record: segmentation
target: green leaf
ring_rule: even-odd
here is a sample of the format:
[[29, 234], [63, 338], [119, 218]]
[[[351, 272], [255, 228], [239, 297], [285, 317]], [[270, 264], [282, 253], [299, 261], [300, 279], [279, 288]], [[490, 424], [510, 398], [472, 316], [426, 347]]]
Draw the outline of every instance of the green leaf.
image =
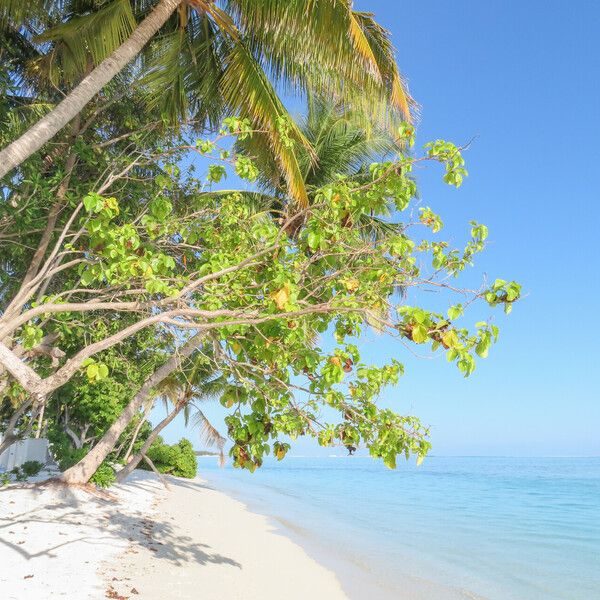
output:
[[448, 309], [447, 313], [449, 318], [453, 320], [458, 318], [459, 317], [463, 314], [463, 308], [462, 304], [457, 304], [459, 305], [452, 306]]
[[476, 353], [482, 358], [487, 358], [489, 351], [490, 343], [489, 339], [485, 338], [484, 338], [479, 341], [479, 342], [476, 347]]
[[93, 363], [87, 366], [86, 372], [87, 376], [90, 381], [95, 381], [98, 377], [99, 372], [99, 368], [97, 364]]
[[416, 324], [412, 330], [411, 336], [413, 340], [417, 343], [424, 343], [428, 338], [428, 332], [427, 327], [421, 324]]
[[443, 334], [442, 339], [445, 345], [450, 348], [456, 348], [460, 346], [460, 341], [456, 332], [456, 330], [452, 329], [447, 331]]

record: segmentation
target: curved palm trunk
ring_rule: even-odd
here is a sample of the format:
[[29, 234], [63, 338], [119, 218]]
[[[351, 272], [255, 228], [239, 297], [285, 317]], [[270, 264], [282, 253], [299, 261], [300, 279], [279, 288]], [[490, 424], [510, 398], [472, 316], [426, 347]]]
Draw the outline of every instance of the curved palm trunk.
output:
[[7, 174], [39, 149], [75, 117], [98, 92], [109, 82], [130, 62], [135, 58], [146, 44], [167, 20], [182, 0], [161, 0], [145, 20], [139, 25], [128, 39], [88, 75], [49, 113], [41, 119], [19, 138], [0, 152], [0, 178]]
[[123, 432], [144, 403], [155, 386], [171, 373], [178, 369], [183, 359], [188, 358], [201, 343], [204, 337], [204, 333], [198, 333], [180, 350], [173, 355], [146, 380], [140, 389], [120, 415], [90, 452], [80, 461], [63, 473], [62, 480], [70, 484], [87, 483], [112, 450]]
[[6, 428], [4, 436], [0, 442], [0, 455], [6, 450], [15, 442], [19, 440], [19, 436], [15, 435], [14, 431], [20, 418], [33, 403], [33, 399], [29, 399], [21, 404], [12, 416]]
[[148, 404], [142, 416], [133, 433], [133, 435], [123, 459], [126, 463], [131, 455], [135, 443], [143, 425], [146, 421], [150, 412], [152, 404]]
[[163, 419], [154, 429], [146, 440], [138, 453], [132, 457], [131, 461], [120, 470], [117, 475], [117, 482], [122, 483], [133, 471], [144, 458], [146, 453], [149, 449], [160, 433], [168, 424], [172, 422], [179, 413], [184, 407], [186, 403], [185, 400], [177, 403], [176, 408]]

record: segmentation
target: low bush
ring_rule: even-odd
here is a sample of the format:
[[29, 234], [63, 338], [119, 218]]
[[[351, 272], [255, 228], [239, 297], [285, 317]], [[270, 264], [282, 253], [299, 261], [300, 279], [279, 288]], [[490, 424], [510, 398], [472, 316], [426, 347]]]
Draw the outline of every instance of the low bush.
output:
[[107, 488], [111, 486], [116, 480], [116, 474], [113, 468], [108, 464], [104, 462], [99, 467], [89, 481], [101, 488]]
[[44, 466], [44, 464], [38, 461], [25, 461], [21, 466], [21, 470], [26, 477], [32, 477], [36, 475], [41, 471]]
[[[147, 453], [148, 458], [152, 461], [158, 471], [162, 473], [190, 479], [194, 478], [197, 473], [197, 462], [191, 441], [184, 438], [176, 444], [172, 445], [165, 444], [163, 439], [159, 436], [152, 445]], [[151, 468], [143, 460], [139, 467], [148, 471]]]
[[15, 467], [8, 473], [14, 477], [15, 481], [20, 482], [22, 482], [26, 481], [27, 477], [21, 470], [20, 467]]
[[63, 431], [52, 430], [47, 434], [50, 441], [50, 451], [54, 459], [62, 472], [79, 462], [88, 452], [90, 448], [74, 448], [72, 441]]

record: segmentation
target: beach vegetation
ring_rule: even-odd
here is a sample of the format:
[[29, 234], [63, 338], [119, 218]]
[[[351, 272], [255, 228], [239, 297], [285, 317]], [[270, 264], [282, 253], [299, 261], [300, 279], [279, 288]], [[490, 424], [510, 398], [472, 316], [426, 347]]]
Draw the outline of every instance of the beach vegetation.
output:
[[114, 469], [109, 463], [105, 461], [100, 465], [90, 479], [90, 482], [101, 488], [107, 488], [114, 484], [116, 480], [116, 474]]
[[20, 482], [25, 482], [31, 477], [35, 476], [44, 468], [44, 464], [38, 461], [26, 461], [20, 465], [13, 468], [8, 472], [4, 472], [0, 473], [0, 487], [4, 487], [13, 481]]
[[[362, 443], [393, 468], [398, 454], [424, 456], [428, 450], [427, 431], [415, 417], [376, 407], [376, 400], [384, 387], [396, 384], [405, 367], [396, 359], [379, 367], [362, 362], [358, 343], [365, 328], [386, 334], [403, 344], [428, 345], [434, 353], [441, 351], [467, 376], [475, 369], [475, 356], [485, 357], [499, 333], [495, 323], [478, 321], [473, 331], [450, 320], [448, 313], [411, 305], [398, 290], [439, 289], [442, 294], [507, 308], [519, 298], [519, 285], [501, 279], [478, 289], [460, 289], [454, 281], [484, 247], [488, 228], [470, 224], [470, 238], [461, 250], [435, 238], [442, 230], [442, 220], [430, 207], [412, 213], [408, 210], [418, 191], [412, 173], [414, 163], [439, 162], [444, 166], [443, 181], [458, 188], [460, 180], [446, 175], [456, 169], [465, 174], [459, 147], [439, 142], [417, 157], [401, 152], [391, 161], [370, 163], [364, 183], [344, 175], [316, 190], [309, 208], [284, 199], [280, 208], [266, 207], [250, 194], [207, 190], [202, 182], [181, 172], [174, 161], [137, 189], [152, 200], [128, 202], [96, 193], [85, 196], [75, 207], [77, 218], [69, 222], [76, 230], [77, 248], [67, 241], [62, 250], [71, 259], [72, 297], [68, 303], [49, 296], [18, 317], [25, 323], [60, 323], [95, 316], [97, 339], [70, 353], [66, 362], [41, 381], [59, 390], [66, 372], [71, 379], [81, 372], [90, 386], [102, 386], [112, 374], [89, 370], [90, 360], [106, 365], [112, 349], [148, 330], [159, 336], [157, 366], [80, 463], [67, 471], [67, 477], [85, 466], [88, 479], [115, 447], [127, 426], [160, 383], [173, 374], [189, 372], [196, 360], [225, 383], [220, 402], [231, 410], [225, 421], [234, 464], [254, 471], [271, 451], [280, 459], [287, 444], [280, 438], [313, 435], [323, 446], [340, 443], [351, 449]], [[406, 219], [388, 224], [374, 238], [363, 225], [365, 217], [389, 219], [390, 207]], [[318, 415], [321, 406], [331, 407], [343, 418], [337, 423], [323, 423]], [[323, 350], [315, 344], [318, 336], [330, 331], [336, 347]], [[151, 172], [157, 161], [176, 152], [170, 148], [144, 165]], [[431, 270], [425, 277], [421, 265], [429, 254]], [[238, 158], [233, 153], [226, 163], [234, 166]], [[455, 302], [450, 302], [450, 314], [457, 315]], [[30, 382], [22, 377], [17, 383], [25, 388]], [[429, 231], [422, 239], [415, 238], [420, 230]], [[406, 135], [405, 146], [410, 147], [413, 139]]]
[[[177, 443], [172, 445], [166, 444], [160, 435], [151, 445], [146, 455], [151, 461], [155, 468], [161, 473], [191, 479], [195, 477], [197, 473], [197, 459], [191, 442], [184, 438]], [[138, 468], [152, 470], [147, 462], [141, 461]]]
[[[387, 32], [367, 13], [353, 10], [352, 3], [326, 0], [313, 5], [310, 11], [302, 0], [279, 0], [266, 3], [232, 0], [218, 3], [204, 0], [157, 0], [153, 2], [132, 2], [128, 0], [47, 2], [18, 3], [11, 0], [0, 0], [0, 23], [7, 45], [6, 58], [22, 81], [45, 93], [36, 98], [33, 124], [0, 152], [0, 177], [6, 175], [51, 139], [74, 118], [112, 81], [130, 77], [129, 83], [142, 91], [146, 108], [154, 112], [160, 121], [193, 121], [196, 126], [217, 128], [221, 119], [233, 111], [250, 120], [264, 149], [275, 156], [292, 194], [301, 202], [306, 202], [306, 192], [291, 141], [305, 142], [277, 93], [277, 85], [285, 84], [289, 93], [301, 96], [309, 90], [338, 95], [343, 101], [370, 107], [372, 113], [385, 119], [392, 113], [410, 119], [412, 101], [399, 73]], [[55, 93], [63, 88], [66, 97]]]
[[[500, 306], [508, 313], [520, 296], [520, 285], [507, 279], [461, 285], [460, 277], [486, 245], [489, 229], [475, 220], [465, 224], [464, 241], [456, 244], [457, 231], [445, 236], [444, 221], [431, 199], [419, 200], [415, 167], [441, 167], [442, 183], [458, 189], [468, 174], [461, 146], [439, 139], [418, 150], [410, 112], [411, 102], [399, 76], [388, 37], [369, 15], [352, 11], [349, 3], [321, 2], [310, 12], [299, 2], [244, 2], [185, 4], [156, 27], [163, 33], [139, 55], [139, 68], [125, 68], [78, 104], [66, 130], [60, 121], [78, 86], [104, 67], [102, 61], [142, 27], [146, 13], [126, 13], [129, 2], [81, 3], [67, 14], [21, 8], [19, 3], [0, 0], [1, 33], [10, 43], [1, 49], [10, 69], [0, 80], [0, 143], [27, 156], [3, 181], [0, 208], [0, 425], [5, 435], [0, 450], [21, 437], [48, 435], [68, 483], [110, 480], [111, 464], [124, 463], [119, 479], [153, 455], [164, 465], [188, 473], [189, 448], [167, 449], [158, 436], [178, 414], [195, 415], [204, 440], [222, 452], [226, 437], [234, 466], [254, 471], [269, 454], [283, 460], [295, 438], [311, 435], [322, 446], [367, 447], [372, 456], [394, 468], [398, 456], [424, 458], [430, 447], [427, 428], [400, 403], [392, 409], [377, 404], [383, 390], [400, 382], [403, 352], [442, 354], [467, 377], [496, 341], [500, 330], [492, 316], [481, 321], [481, 312]], [[275, 83], [287, 83], [300, 95], [310, 90], [306, 120], [295, 123], [277, 96]], [[382, 364], [371, 364], [360, 350], [373, 333], [396, 341], [397, 356]], [[199, 403], [208, 396], [218, 398], [227, 411], [222, 432], [207, 420]], [[39, 141], [36, 132], [47, 116], [59, 124], [40, 153], [29, 152]], [[148, 414], [159, 399], [167, 399], [167, 416], [152, 429]], [[468, 309], [484, 306], [470, 327]], [[180, 4], [163, 1], [147, 5], [156, 10]], [[243, 185], [223, 188], [234, 175]], [[207, 51], [214, 62], [210, 64], [197, 59]], [[189, 70], [201, 63], [202, 80]]]
[[32, 460], [28, 461], [25, 461], [20, 467], [21, 470], [26, 477], [31, 477], [35, 476], [44, 468], [44, 464], [38, 461]]

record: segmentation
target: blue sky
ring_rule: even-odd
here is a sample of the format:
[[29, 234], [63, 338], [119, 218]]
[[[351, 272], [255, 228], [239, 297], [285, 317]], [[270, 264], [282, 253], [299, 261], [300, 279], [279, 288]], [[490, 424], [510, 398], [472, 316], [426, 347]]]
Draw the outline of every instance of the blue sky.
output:
[[[496, 312], [501, 331], [500, 342], [467, 380], [442, 359], [420, 360], [401, 353], [396, 345], [371, 335], [364, 350], [370, 360], [379, 361], [394, 356], [406, 364], [406, 375], [397, 388], [386, 393], [383, 402], [399, 411], [418, 415], [432, 428], [433, 453], [451, 455], [600, 455], [600, 339], [596, 333], [600, 301], [598, 268], [600, 212], [600, 51], [597, 34], [600, 29], [600, 3], [589, 1], [573, 2], [469, 2], [362, 0], [355, 3], [358, 9], [376, 12], [379, 21], [392, 32], [400, 66], [420, 107], [419, 144], [441, 137], [461, 144], [477, 136], [465, 156], [470, 175], [458, 191], [440, 184], [440, 172], [431, 168], [419, 175], [423, 203], [440, 212], [453, 239], [463, 241], [468, 221], [473, 218], [488, 225], [491, 243], [467, 278], [476, 282], [484, 275], [520, 281], [526, 294], [508, 319]], [[186, 435], [196, 443], [197, 435], [178, 422], [165, 435], [170, 441]], [[295, 453], [316, 453], [320, 450], [309, 442], [298, 442]], [[217, 405], [206, 410], [217, 426], [222, 419], [222, 410]]]

